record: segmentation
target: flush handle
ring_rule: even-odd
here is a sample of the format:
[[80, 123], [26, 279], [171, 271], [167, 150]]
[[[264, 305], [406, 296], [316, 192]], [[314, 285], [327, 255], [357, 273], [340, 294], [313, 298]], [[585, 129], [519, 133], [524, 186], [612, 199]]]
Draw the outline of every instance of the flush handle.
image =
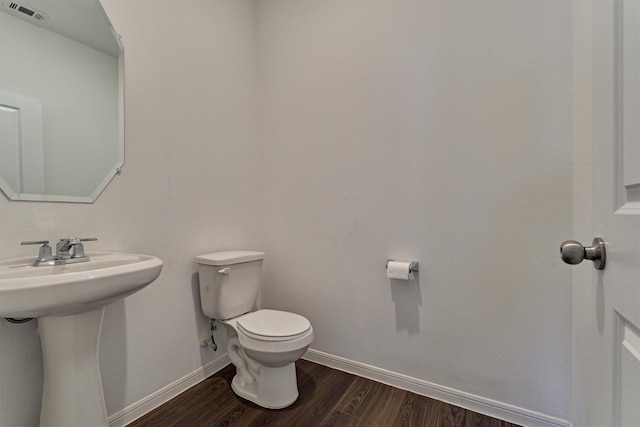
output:
[[605, 268], [606, 256], [605, 241], [601, 238], [595, 238], [592, 243], [592, 246], [586, 247], [574, 240], [569, 240], [562, 243], [560, 250], [562, 259], [565, 263], [574, 265], [580, 263], [585, 259], [590, 260], [594, 262], [594, 267], [598, 270], [602, 270]]
[[222, 275], [229, 275], [231, 270], [230, 266], [225, 268], [221, 268], [223, 269], [218, 270], [218, 273]]

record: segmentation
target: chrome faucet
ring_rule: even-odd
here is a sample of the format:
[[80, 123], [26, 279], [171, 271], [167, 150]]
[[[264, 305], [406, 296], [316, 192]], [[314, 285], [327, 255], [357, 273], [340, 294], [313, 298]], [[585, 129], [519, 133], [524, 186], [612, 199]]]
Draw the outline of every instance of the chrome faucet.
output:
[[64, 238], [60, 239], [56, 245], [56, 257], [59, 259], [68, 259], [72, 257], [69, 250], [78, 246], [82, 246], [80, 239], [76, 238]]
[[41, 244], [38, 257], [34, 263], [34, 266], [48, 266], [84, 262], [89, 261], [89, 257], [85, 255], [82, 242], [87, 241], [96, 241], [98, 238], [81, 238], [74, 237], [70, 238], [63, 238], [58, 241], [56, 245], [56, 255], [53, 256], [48, 240], [36, 241], [23, 241], [21, 245]]

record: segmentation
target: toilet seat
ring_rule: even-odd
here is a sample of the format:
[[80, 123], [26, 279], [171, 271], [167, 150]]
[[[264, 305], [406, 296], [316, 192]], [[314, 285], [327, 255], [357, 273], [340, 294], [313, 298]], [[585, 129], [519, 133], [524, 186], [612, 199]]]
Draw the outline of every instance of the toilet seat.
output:
[[294, 340], [303, 336], [308, 333], [311, 328], [309, 320], [302, 316], [297, 314], [283, 311], [264, 309], [249, 313], [236, 318], [236, 323], [238, 331], [248, 337], [262, 341], [278, 342]]

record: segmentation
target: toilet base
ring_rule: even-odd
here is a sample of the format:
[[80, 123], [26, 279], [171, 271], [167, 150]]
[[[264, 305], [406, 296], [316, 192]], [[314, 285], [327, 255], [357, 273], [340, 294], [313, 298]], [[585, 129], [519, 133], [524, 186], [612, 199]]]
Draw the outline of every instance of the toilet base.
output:
[[232, 389], [237, 395], [258, 405], [270, 409], [279, 409], [287, 407], [294, 403], [297, 399], [299, 394], [297, 384], [295, 362], [282, 367], [274, 367], [260, 366], [259, 374], [256, 382], [250, 383], [245, 383], [237, 373], [232, 380]]

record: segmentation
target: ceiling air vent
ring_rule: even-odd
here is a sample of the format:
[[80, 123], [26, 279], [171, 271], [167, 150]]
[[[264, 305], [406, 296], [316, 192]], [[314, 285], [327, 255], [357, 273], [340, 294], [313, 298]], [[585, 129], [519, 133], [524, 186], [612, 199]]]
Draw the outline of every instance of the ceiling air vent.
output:
[[46, 20], [48, 17], [48, 15], [31, 7], [21, 3], [11, 0], [2, 2], [2, 8], [5, 9], [10, 13], [19, 17], [32, 20], [41, 22]]

